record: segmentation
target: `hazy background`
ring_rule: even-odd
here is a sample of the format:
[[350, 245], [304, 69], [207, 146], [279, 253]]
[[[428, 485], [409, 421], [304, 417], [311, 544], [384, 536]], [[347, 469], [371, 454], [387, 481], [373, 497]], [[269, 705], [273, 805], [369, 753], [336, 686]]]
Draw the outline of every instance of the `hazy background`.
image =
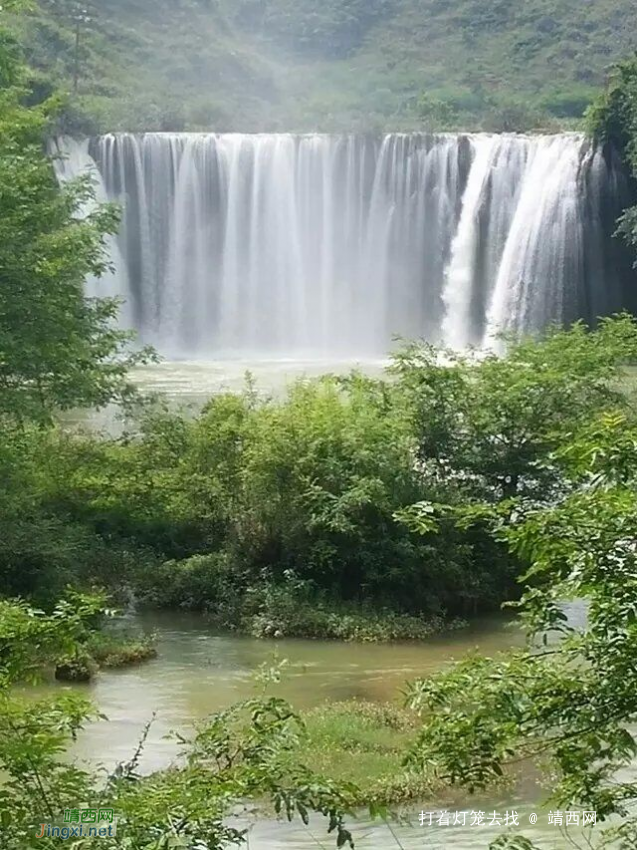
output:
[[576, 123], [603, 82], [610, 64], [628, 54], [637, 44], [637, 24], [632, 0], [84, 0], [36, 0], [33, 12], [20, 20], [31, 66], [37, 70], [40, 93], [54, 83], [76, 93], [64, 116], [67, 131], [214, 129], [220, 131], [291, 130], [362, 131], [461, 128], [496, 130], [556, 129]]

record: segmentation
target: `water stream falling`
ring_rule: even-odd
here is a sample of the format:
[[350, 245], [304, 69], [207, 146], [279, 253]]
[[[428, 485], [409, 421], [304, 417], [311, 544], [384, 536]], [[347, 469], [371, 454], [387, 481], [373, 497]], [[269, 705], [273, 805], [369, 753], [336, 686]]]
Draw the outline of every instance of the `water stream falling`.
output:
[[637, 307], [629, 258], [613, 235], [615, 220], [630, 197], [629, 184], [613, 151], [593, 148], [581, 135], [529, 136], [392, 134], [382, 137], [270, 134], [265, 135], [152, 133], [143, 135], [116, 134], [83, 141], [61, 140], [57, 143], [68, 158], [58, 166], [62, 178], [91, 168], [96, 176], [99, 197], [121, 202], [124, 210], [121, 234], [111, 248], [116, 271], [103, 287], [108, 293], [117, 292], [127, 304], [123, 320], [136, 327], [141, 338], [169, 357], [243, 356], [338, 357], [383, 356], [395, 335], [425, 338], [458, 347], [488, 345], [495, 331], [533, 332], [551, 321], [570, 321]]

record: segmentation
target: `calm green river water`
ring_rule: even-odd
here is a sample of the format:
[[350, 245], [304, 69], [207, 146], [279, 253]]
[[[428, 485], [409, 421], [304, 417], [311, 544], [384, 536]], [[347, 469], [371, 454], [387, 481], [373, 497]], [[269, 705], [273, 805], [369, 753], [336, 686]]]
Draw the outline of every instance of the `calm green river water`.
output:
[[254, 675], [260, 665], [277, 657], [288, 661], [276, 693], [290, 701], [298, 709], [310, 708], [319, 704], [356, 698], [379, 701], [400, 699], [400, 689], [407, 681], [436, 670], [475, 647], [490, 654], [521, 640], [502, 620], [488, 620], [465, 630], [434, 638], [425, 644], [364, 644], [309, 640], [262, 641], [240, 636], [215, 634], [202, 616], [190, 613], [147, 614], [134, 620], [135, 624], [157, 635], [158, 658], [136, 667], [101, 672], [89, 686], [82, 686], [110, 721], [92, 724], [79, 741], [76, 751], [81, 758], [102, 762], [109, 766], [131, 757], [145, 724], [156, 714], [146, 746], [142, 764], [147, 771], [164, 766], [178, 753], [176, 745], [164, 737], [172, 730], [185, 731], [192, 722], [256, 693]]

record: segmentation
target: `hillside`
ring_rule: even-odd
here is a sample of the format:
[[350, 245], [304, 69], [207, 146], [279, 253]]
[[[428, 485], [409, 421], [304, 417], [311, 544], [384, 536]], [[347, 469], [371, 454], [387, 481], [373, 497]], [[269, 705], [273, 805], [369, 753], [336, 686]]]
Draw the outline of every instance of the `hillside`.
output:
[[35, 9], [15, 22], [43, 87], [52, 82], [72, 91], [77, 83], [68, 117], [69, 129], [92, 131], [109, 129], [346, 130], [449, 128], [522, 129], [575, 122], [604, 82], [609, 66], [637, 48], [637, 27], [633, 0], [322, 0], [86, 0], [40, 0]]

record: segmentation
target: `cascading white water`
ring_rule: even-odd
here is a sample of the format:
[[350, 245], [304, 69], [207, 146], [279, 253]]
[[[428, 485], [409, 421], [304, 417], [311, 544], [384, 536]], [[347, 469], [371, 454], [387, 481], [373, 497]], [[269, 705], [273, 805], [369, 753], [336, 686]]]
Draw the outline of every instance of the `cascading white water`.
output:
[[585, 211], [586, 197], [578, 178], [581, 169], [589, 166], [593, 152], [575, 147], [568, 136], [539, 139], [530, 152], [528, 163], [522, 178], [519, 198], [495, 283], [495, 288], [487, 317], [488, 334], [504, 330], [523, 331], [540, 328], [551, 321], [577, 315], [578, 294], [577, 287], [583, 285], [585, 278], [585, 260], [584, 241], [587, 229]]
[[[89, 216], [96, 209], [98, 204], [107, 203], [109, 199], [107, 191], [94, 161], [88, 151], [89, 141], [76, 142], [64, 139], [52, 144], [50, 152], [53, 157], [58, 180], [62, 183], [72, 180], [80, 175], [87, 174], [91, 176], [95, 191], [95, 199], [86, 204], [78, 213], [82, 216]], [[129, 327], [133, 324], [128, 297], [130, 289], [128, 284], [126, 262], [120, 251], [118, 239], [110, 236], [106, 238], [106, 245], [113, 268], [98, 279], [92, 276], [87, 279], [85, 291], [88, 297], [116, 297], [121, 299], [120, 322], [125, 327]]]
[[479, 212], [484, 200], [485, 191], [491, 176], [495, 157], [499, 146], [497, 137], [485, 136], [474, 139], [474, 156], [462, 202], [462, 210], [458, 226], [451, 247], [451, 260], [445, 276], [445, 284], [442, 291], [442, 298], [445, 308], [445, 313], [442, 324], [443, 340], [454, 348], [463, 349], [472, 342], [471, 312], [474, 276], [480, 247], [480, 225]]
[[121, 235], [112, 250], [116, 272], [109, 282], [128, 303], [127, 317], [143, 339], [170, 356], [363, 356], [385, 354], [394, 335], [425, 338], [458, 347], [487, 344], [496, 330], [533, 331], [552, 321], [570, 321], [635, 306], [627, 280], [630, 264], [612, 237], [613, 222], [627, 199], [627, 182], [612, 152], [593, 149], [582, 136], [450, 135], [390, 134], [383, 138], [313, 135], [117, 134], [85, 142], [59, 141], [70, 156], [59, 170], [63, 178], [91, 167], [99, 177], [98, 196], [121, 202], [124, 209]]

